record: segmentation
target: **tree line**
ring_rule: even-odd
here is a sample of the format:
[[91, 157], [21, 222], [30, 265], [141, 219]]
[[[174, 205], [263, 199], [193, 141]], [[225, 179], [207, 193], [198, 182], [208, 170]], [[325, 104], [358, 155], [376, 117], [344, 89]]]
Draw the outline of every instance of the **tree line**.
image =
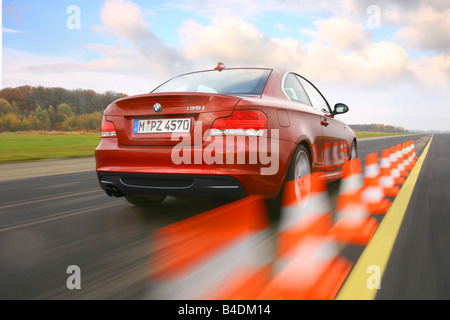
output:
[[0, 91], [0, 132], [10, 131], [43, 130], [47, 131], [56, 130], [68, 131], [83, 130], [99, 130], [101, 125], [101, 121], [103, 110], [112, 102], [127, 95], [110, 91], [100, 94], [92, 90], [85, 90], [81, 89], [69, 90], [62, 88], [53, 88], [25, 86], [13, 88], [5, 88]]
[[[66, 131], [87, 130], [100, 130], [103, 110], [112, 102], [127, 95], [110, 91], [100, 94], [92, 90], [78, 89], [72, 90], [56, 87], [45, 87], [22, 86], [14, 88], [5, 88], [0, 91], [0, 132], [11, 131], [43, 130], [47, 131], [58, 130]], [[380, 124], [354, 124], [349, 126], [355, 131], [401, 133], [405, 133], [409, 131], [402, 127]]]
[[353, 124], [349, 126], [355, 131], [374, 132], [399, 133], [407, 133], [409, 132], [406, 128], [396, 126], [380, 124]]

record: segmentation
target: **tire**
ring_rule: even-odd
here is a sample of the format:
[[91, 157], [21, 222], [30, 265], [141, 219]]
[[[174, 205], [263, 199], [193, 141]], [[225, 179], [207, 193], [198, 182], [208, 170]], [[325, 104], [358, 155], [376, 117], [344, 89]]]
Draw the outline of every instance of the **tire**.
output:
[[285, 178], [285, 182], [301, 178], [307, 176], [311, 174], [311, 158], [309, 153], [303, 145], [299, 145], [295, 151], [293, 155]]
[[310, 155], [308, 151], [303, 145], [299, 145], [294, 152], [289, 165], [282, 188], [277, 198], [273, 199], [268, 199], [267, 205], [268, 203], [269, 212], [273, 220], [277, 221], [279, 219], [281, 204], [282, 199], [284, 190], [284, 185], [286, 182], [308, 176], [311, 172], [311, 159]]
[[166, 197], [166, 195], [126, 195], [125, 198], [128, 202], [136, 206], [141, 207], [152, 207], [157, 206], [163, 202]]
[[349, 159], [350, 160], [358, 157], [356, 142], [357, 141], [353, 141], [352, 143]]

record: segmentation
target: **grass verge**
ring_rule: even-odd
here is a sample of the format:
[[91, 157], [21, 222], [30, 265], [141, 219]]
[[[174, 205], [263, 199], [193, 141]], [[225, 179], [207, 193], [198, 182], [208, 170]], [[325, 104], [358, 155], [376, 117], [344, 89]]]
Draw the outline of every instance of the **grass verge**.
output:
[[0, 163], [26, 161], [46, 159], [52, 159], [94, 156], [94, 151], [100, 141], [100, 137], [99, 133], [83, 132], [70, 133], [56, 132], [21, 132], [17, 133], [0, 133]]
[[413, 133], [396, 133], [378, 132], [359, 132], [355, 131], [357, 139], [358, 138], [376, 137], [389, 136], [406, 135], [411, 134], [415, 134]]

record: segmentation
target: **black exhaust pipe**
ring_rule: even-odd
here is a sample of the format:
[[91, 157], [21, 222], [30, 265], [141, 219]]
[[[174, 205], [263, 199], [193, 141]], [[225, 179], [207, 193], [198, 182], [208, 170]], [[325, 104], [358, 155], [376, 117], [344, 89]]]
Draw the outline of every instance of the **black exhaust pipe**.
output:
[[121, 191], [115, 187], [112, 188], [114, 197], [122, 197], [123, 195]]
[[106, 186], [105, 189], [105, 193], [110, 197], [114, 197], [112, 190], [112, 187], [110, 186]]
[[105, 193], [110, 197], [122, 197], [123, 195], [121, 191], [114, 186], [106, 186], [105, 189]]

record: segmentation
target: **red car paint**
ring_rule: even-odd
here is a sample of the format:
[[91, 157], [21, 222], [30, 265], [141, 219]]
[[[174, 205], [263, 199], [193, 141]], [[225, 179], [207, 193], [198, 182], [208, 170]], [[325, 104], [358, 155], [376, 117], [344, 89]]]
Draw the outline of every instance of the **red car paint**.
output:
[[[103, 190], [112, 182], [119, 195], [160, 193], [175, 194], [192, 194], [190, 177], [199, 178], [205, 185], [195, 189], [195, 194], [201, 196], [203, 191], [216, 189], [220, 192], [234, 188], [227, 183], [221, 188], [209, 185], [215, 178], [228, 177], [239, 183], [244, 195], [260, 194], [270, 198], [277, 197], [283, 184], [292, 156], [298, 145], [303, 144], [310, 155], [312, 172], [322, 172], [328, 181], [340, 178], [343, 163], [350, 158], [352, 143], [356, 141], [355, 134], [348, 125], [337, 119], [330, 108], [327, 112], [322, 112], [309, 105], [290, 100], [283, 89], [288, 71], [279, 69], [269, 69], [270, 73], [261, 95], [233, 94], [217, 94], [193, 92], [170, 92], [152, 93], [123, 98], [110, 104], [105, 111], [102, 128], [104, 135], [95, 151], [97, 173]], [[245, 121], [238, 117], [246, 114], [245, 110], [253, 110], [248, 113], [253, 118], [246, 122], [267, 127], [264, 136], [235, 140], [232, 151], [225, 146], [223, 150], [214, 150], [216, 159], [224, 159], [234, 151], [233, 163], [207, 163], [198, 158], [217, 137], [212, 137], [207, 133], [213, 128], [223, 129], [224, 123], [232, 125]], [[161, 119], [188, 119], [192, 119], [190, 133], [181, 133], [174, 139], [172, 133], [159, 133], [141, 134], [133, 133], [134, 120]], [[265, 139], [272, 156], [278, 160], [278, 168], [274, 174], [263, 175], [261, 169], [269, 165], [260, 163], [249, 163], [249, 159], [260, 151], [253, 149], [261, 139]], [[185, 147], [183, 156], [191, 161], [175, 164], [173, 160], [173, 149]], [[236, 163], [238, 155], [245, 155], [246, 163]], [[163, 107], [158, 113], [153, 110], [156, 103]], [[216, 69], [211, 72], [225, 72], [229, 69]], [[272, 148], [271, 142], [276, 142], [278, 148]], [[202, 180], [202, 175], [213, 180]]]

